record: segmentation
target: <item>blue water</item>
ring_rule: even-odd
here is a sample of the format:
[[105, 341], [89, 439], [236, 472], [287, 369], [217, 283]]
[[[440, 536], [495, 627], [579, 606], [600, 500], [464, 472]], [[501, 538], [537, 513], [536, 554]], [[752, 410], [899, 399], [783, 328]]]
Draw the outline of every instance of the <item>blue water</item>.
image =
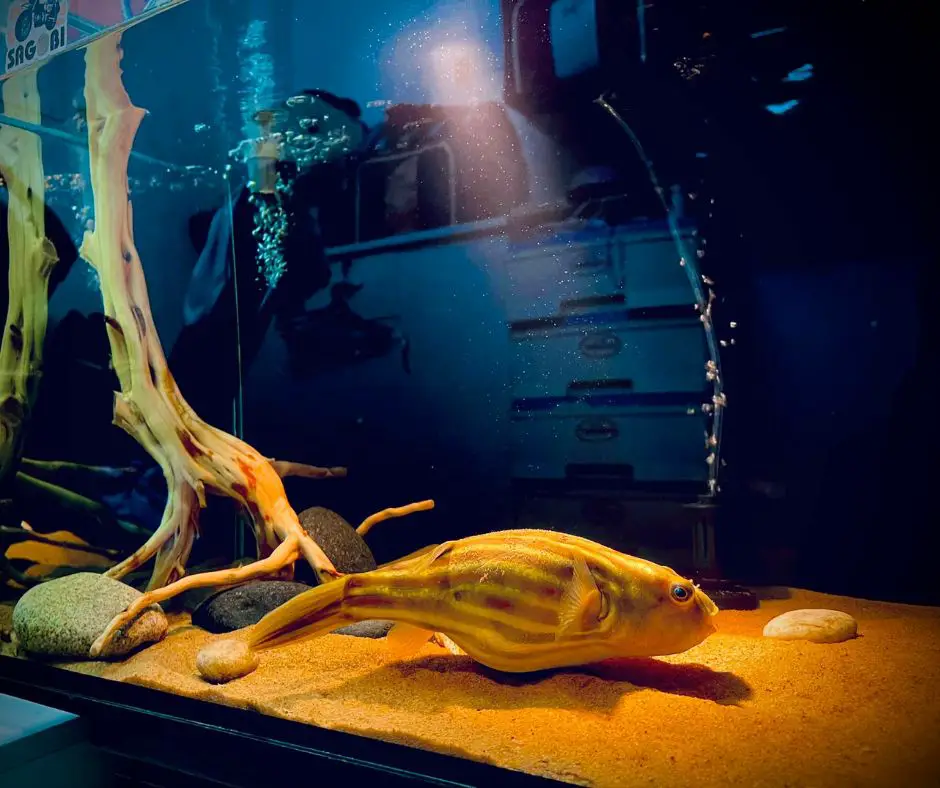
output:
[[[354, 524], [376, 510], [431, 497], [437, 508], [369, 537], [379, 560], [446, 538], [532, 522], [635, 547], [633, 502], [651, 496], [667, 507], [714, 497], [726, 518], [718, 544], [724, 570], [743, 579], [918, 600], [924, 596], [912, 572], [878, 572], [882, 555], [899, 568], [925, 554], [927, 510], [921, 489], [936, 427], [935, 409], [927, 405], [927, 217], [919, 109], [926, 104], [918, 45], [903, 38], [904, 22], [878, 3], [833, 3], [823, 9], [784, 2], [732, 10], [721, 4], [622, 5], [571, 1], [514, 15], [510, 0], [362, 0], [354, 4], [191, 0], [124, 33], [124, 81], [133, 103], [146, 109], [130, 165], [135, 240], [146, 276], [149, 303], [172, 373], [198, 415], [277, 459], [350, 467], [347, 480], [287, 482], [293, 508], [327, 505]], [[146, 530], [159, 522], [164, 492], [151, 457], [110, 422], [114, 388], [97, 277], [76, 253], [94, 209], [82, 117], [82, 51], [49, 61], [39, 73], [48, 206], [62, 224], [59, 268], [50, 298], [45, 367], [24, 450], [26, 458], [135, 469], [123, 488], [84, 479], [82, 492]], [[274, 109], [276, 129], [317, 146], [296, 172], [283, 167], [269, 226], [288, 228], [258, 263], [258, 204], [246, 201], [259, 177], [243, 157], [259, 132], [256, 112]], [[201, 560], [252, 548], [235, 537], [235, 507], [213, 498], [194, 555]], [[794, 548], [799, 558], [783, 577], [760, 562], [762, 549]], [[28, 500], [21, 518], [47, 529], [59, 526], [59, 514]], [[668, 559], [699, 573], [689, 550]], [[594, 101], [603, 94], [623, 124]], [[139, 537], [117, 534], [123, 550]], [[773, 530], [757, 522], [769, 508]], [[851, 565], [839, 557], [852, 540]]]

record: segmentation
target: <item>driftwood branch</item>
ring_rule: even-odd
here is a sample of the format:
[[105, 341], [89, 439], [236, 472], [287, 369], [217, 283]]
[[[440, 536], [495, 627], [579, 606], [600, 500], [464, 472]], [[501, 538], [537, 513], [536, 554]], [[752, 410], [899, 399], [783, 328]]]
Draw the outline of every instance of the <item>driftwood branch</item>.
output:
[[[112, 360], [122, 390], [115, 395], [114, 422], [139, 442], [162, 468], [168, 489], [167, 502], [159, 528], [135, 553], [108, 572], [112, 577], [122, 577], [155, 556], [155, 563], [147, 593], [116, 619], [92, 646], [90, 657], [105, 655], [114, 633], [145, 607], [196, 586], [217, 584], [278, 572], [292, 575], [294, 561], [303, 556], [324, 582], [339, 576], [331, 561], [301, 527], [273, 465], [248, 444], [203, 422], [183, 397], [171, 373], [153, 321], [145, 278], [133, 237], [132, 209], [128, 197], [127, 162], [144, 111], [133, 105], [122, 83], [120, 33], [102, 37], [86, 48], [85, 100], [87, 109], [91, 180], [94, 199], [94, 230], [86, 233], [80, 253], [98, 271]], [[207, 489], [232, 497], [242, 505], [251, 518], [261, 560], [251, 566], [183, 578]]]
[[372, 515], [364, 520], [357, 528], [357, 533], [364, 538], [375, 524], [393, 518], [401, 517], [419, 511], [426, 511], [434, 508], [434, 500], [425, 500], [405, 506], [388, 508]]
[[342, 478], [347, 476], [347, 469], [343, 467], [320, 467], [287, 461], [281, 461], [272, 459], [268, 461], [281, 479], [291, 476], [315, 479], [334, 478]]
[[[114, 422], [136, 439], [161, 467], [168, 486], [168, 499], [159, 528], [134, 554], [107, 573], [120, 578], [155, 556], [155, 564], [147, 591], [111, 622], [91, 647], [89, 657], [106, 656], [114, 634], [147, 607], [193, 588], [232, 584], [279, 573], [291, 578], [295, 561], [302, 558], [312, 567], [321, 582], [329, 582], [341, 576], [319, 546], [305, 531], [289, 503], [276, 466], [243, 441], [205, 423], [187, 403], [170, 372], [151, 314], [145, 278], [133, 237], [133, 223], [127, 183], [128, 158], [144, 111], [133, 105], [122, 83], [120, 32], [93, 41], [85, 50], [85, 93], [95, 221], [93, 230], [85, 234], [81, 255], [98, 271], [112, 360], [121, 387], [114, 400]], [[236, 499], [251, 518], [260, 560], [246, 566], [183, 576], [207, 490]], [[279, 469], [291, 471], [303, 466], [289, 464]], [[307, 473], [323, 479], [319, 468]]]
[[[48, 284], [54, 266], [58, 259], [54, 245], [45, 235], [45, 184], [41, 139], [35, 133], [4, 124], [0, 129], [0, 171], [8, 189], [7, 229], [9, 248], [8, 306], [0, 346], [0, 488], [13, 476], [19, 462], [28, 422], [34, 404], [41, 372], [42, 354], [48, 319]], [[36, 68], [12, 76], [2, 84], [3, 111], [11, 117], [37, 125], [41, 123], [41, 109]]]

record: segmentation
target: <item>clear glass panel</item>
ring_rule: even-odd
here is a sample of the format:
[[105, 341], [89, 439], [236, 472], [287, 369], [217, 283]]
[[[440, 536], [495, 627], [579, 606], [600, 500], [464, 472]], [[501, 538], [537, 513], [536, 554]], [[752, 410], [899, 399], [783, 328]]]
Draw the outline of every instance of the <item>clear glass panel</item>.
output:
[[[67, 668], [205, 698], [279, 715], [579, 783], [621, 784], [625, 760], [661, 784], [761, 782], [776, 768], [765, 755], [811, 739], [866, 757], [862, 764], [793, 752], [783, 782], [814, 782], [822, 764], [845, 779], [891, 765], [883, 740], [932, 749], [902, 727], [875, 738], [845, 716], [856, 675], [905, 675], [883, 644], [903, 640], [905, 654], [937, 651], [929, 625], [908, 639], [881, 622], [906, 621], [911, 611], [853, 597], [938, 603], [922, 586], [927, 479], [909, 458], [929, 433], [924, 337], [926, 248], [910, 199], [916, 157], [881, 136], [905, 103], [859, 82], [888, 18], [866, 7], [823, 14], [819, 31], [782, 3], [737, 10], [601, 0], [410, 0], [333, 5], [299, 1], [67, 2], [0, 2], [6, 28], [0, 147], [7, 287], [0, 364], [0, 483], [2, 554], [4, 654], [55, 658]], [[764, 625], [781, 613], [808, 608], [834, 610], [832, 640], [873, 633], [836, 649], [781, 651]], [[681, 749], [733, 711], [708, 763]], [[884, 522], [906, 535], [904, 549], [875, 540]], [[906, 714], [927, 717], [921, 697], [906, 699]], [[863, 706], [887, 726], [883, 700]], [[117, 631], [154, 602], [129, 635]], [[639, 735], [636, 719], [666, 720]], [[800, 712], [782, 716], [772, 697]]]
[[[646, 175], [614, 119], [602, 120], [603, 142], [598, 146], [558, 113], [526, 113], [502, 100], [505, 62], [500, 11], [495, 4], [418, 2], [353, 21], [342, 10], [296, 9], [289, 44], [271, 46], [274, 19], [258, 25], [256, 44], [274, 62], [289, 61], [284, 81], [252, 106], [273, 111], [270, 128], [256, 132], [281, 142], [282, 170], [292, 193], [281, 200], [299, 224], [291, 251], [264, 265], [287, 266], [284, 281], [269, 297], [272, 325], [262, 350], [244, 354], [246, 437], [279, 457], [306, 457], [314, 447], [322, 462], [349, 467], [347, 481], [291, 490], [296, 509], [326, 504], [354, 523], [387, 506], [433, 497], [436, 512], [402, 528], [376, 532], [370, 543], [381, 561], [440, 538], [440, 522], [451, 537], [520, 526], [559, 527], [692, 567], [695, 530], [700, 511], [685, 508], [709, 491], [709, 451], [703, 448], [703, 434], [711, 429], [707, 337], [694, 304], [708, 298], [696, 276], [695, 225], [677, 211], [672, 229]], [[617, 182], [624, 160], [640, 179], [628, 196]], [[662, 530], [669, 520], [674, 534], [650, 542], [642, 536], [646, 527]]]
[[[69, 549], [13, 534], [6, 571], [31, 583], [84, 567], [104, 568], [133, 553], [159, 525], [166, 501], [166, 488], [158, 462], [138, 443], [112, 424], [114, 392], [122, 390], [111, 357], [99, 272], [77, 253], [95, 220], [84, 90], [85, 50], [74, 49], [42, 61], [39, 68], [10, 68], [4, 84], [5, 179], [11, 184], [25, 177], [29, 185], [3, 193], [9, 243], [4, 243], [13, 295], [5, 344], [10, 415], [7, 438], [10, 453], [4, 460], [4, 498], [11, 510], [3, 525], [14, 528], [21, 523], [55, 541], [82, 539], [95, 551]], [[213, 283], [197, 276], [204, 213], [229, 203], [224, 167], [222, 140], [203, 133], [190, 118], [202, 113], [206, 95], [172, 97], [157, 80], [153, 43], [141, 27], [126, 31], [125, 86], [149, 113], [132, 145], [127, 180], [133, 203], [133, 231], [147, 290], [145, 301], [168, 360], [188, 398], [226, 431], [234, 429], [237, 379], [217, 388], [203, 384], [205, 367], [199, 356], [236, 360], [239, 346], [234, 322], [221, 324], [192, 342], [190, 325]], [[231, 560], [239, 547], [233, 506], [206, 513], [203, 526], [215, 522], [191, 560]], [[58, 258], [47, 277], [44, 253], [37, 244], [40, 213]], [[197, 5], [173, 10], [189, 24], [207, 26], [206, 8]], [[145, 587], [153, 567], [144, 566], [124, 579]], [[24, 389], [20, 380], [35, 379], [36, 385]], [[21, 333], [28, 352], [18, 351]], [[190, 66], [207, 74], [207, 65]]]

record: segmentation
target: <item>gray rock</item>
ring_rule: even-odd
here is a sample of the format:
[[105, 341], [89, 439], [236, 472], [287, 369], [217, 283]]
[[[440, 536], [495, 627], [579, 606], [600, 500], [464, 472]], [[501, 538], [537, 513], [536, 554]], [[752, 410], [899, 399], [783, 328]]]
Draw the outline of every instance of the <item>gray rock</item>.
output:
[[820, 643], [837, 643], [857, 637], [858, 622], [850, 615], [840, 611], [824, 609], [799, 609], [782, 614], [769, 621], [764, 628], [763, 633], [766, 637], [784, 640], [804, 640]]
[[379, 638], [385, 637], [394, 624], [394, 622], [381, 620], [370, 620], [357, 623], [343, 627], [334, 631], [334, 634], [338, 634], [357, 637], [378, 639]]
[[[124, 583], [101, 574], [81, 572], [39, 584], [26, 591], [16, 604], [13, 614], [13, 629], [19, 650], [42, 656], [87, 659], [90, 647], [116, 615], [141, 596], [140, 592]], [[107, 656], [122, 657], [144, 644], [158, 641], [166, 635], [168, 620], [159, 605], [151, 605], [117, 635]]]
[[[376, 561], [364, 540], [346, 520], [331, 510], [320, 507], [313, 507], [305, 510], [299, 514], [300, 523], [307, 533], [314, 539], [340, 572], [345, 573], [359, 573], [376, 569]], [[314, 585], [318, 582], [309, 566], [301, 561], [296, 564], [295, 575], [297, 580]]]
[[265, 615], [299, 594], [309, 590], [310, 586], [295, 582], [272, 580], [259, 580], [218, 591], [198, 605], [191, 616], [193, 624], [216, 634], [229, 632], [255, 624]]
[[[214, 633], [224, 633], [255, 624], [266, 614], [295, 596], [317, 585], [319, 581], [307, 563], [301, 560], [295, 564], [295, 582], [267, 580], [251, 582], [213, 593], [202, 599], [195, 595], [189, 604], [195, 603], [192, 615], [192, 623]], [[365, 542], [345, 519], [331, 510], [321, 507], [311, 507], [298, 514], [300, 524], [317, 543], [339, 571], [345, 574], [370, 571], [376, 568], [375, 559]], [[387, 626], [384, 632], [367, 637], [382, 637], [387, 631]], [[366, 631], [377, 631], [374, 627]]]

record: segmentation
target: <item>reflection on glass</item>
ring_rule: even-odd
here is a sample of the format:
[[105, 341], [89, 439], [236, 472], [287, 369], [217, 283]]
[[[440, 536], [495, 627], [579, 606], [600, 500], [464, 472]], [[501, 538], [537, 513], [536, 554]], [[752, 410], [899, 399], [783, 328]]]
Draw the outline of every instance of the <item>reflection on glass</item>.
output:
[[[337, 7], [295, 2], [17, 2], [5, 4], [0, 156], [4, 326], [0, 346], [0, 620], [3, 655], [153, 688], [450, 753], [507, 770], [580, 783], [620, 784], [624, 757], [662, 750], [635, 732], [637, 718], [684, 719], [703, 729], [727, 709], [748, 702], [756, 721], [741, 747], [782, 720], [767, 695], [798, 706], [819, 689], [804, 674], [837, 675], [844, 665], [888, 664], [858, 600], [784, 589], [783, 599], [765, 599], [770, 583], [795, 583], [790, 554], [752, 524], [800, 515], [787, 482], [764, 473], [767, 455], [745, 449], [773, 418], [746, 402], [735, 431], [736, 387], [776, 401], [755, 379], [796, 364], [792, 321], [775, 333], [772, 308], [756, 258], [798, 248], [768, 229], [748, 248], [736, 220], [725, 219], [726, 177], [759, 185], [730, 136], [731, 118], [768, 149], [817, 110], [825, 62], [779, 18], [751, 18], [733, 53], [777, 51], [772, 82], [717, 67], [733, 59], [710, 23], [719, 12], [585, 0], [425, 0]], [[683, 761], [650, 757], [652, 782], [691, 782], [696, 762], [716, 786], [729, 775], [668, 737]], [[737, 309], [780, 344], [772, 362], [740, 340]], [[730, 781], [760, 781], [769, 765], [752, 750]], [[797, 644], [784, 660], [778, 639], [827, 642], [831, 658]], [[834, 681], [825, 717], [838, 720], [847, 682]], [[734, 216], [750, 215], [755, 201], [737, 195]], [[812, 487], [801, 460], [787, 478]]]

